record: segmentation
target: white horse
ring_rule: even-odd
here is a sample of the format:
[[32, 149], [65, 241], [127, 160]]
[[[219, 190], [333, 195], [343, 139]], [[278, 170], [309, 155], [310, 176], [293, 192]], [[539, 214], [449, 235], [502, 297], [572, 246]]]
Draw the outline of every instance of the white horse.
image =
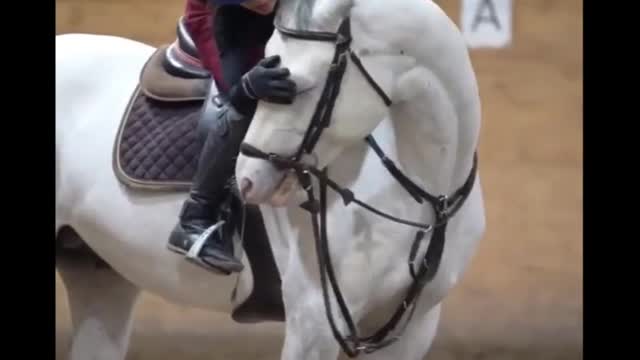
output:
[[[57, 36], [56, 127], [56, 234], [81, 239], [109, 266], [97, 266], [83, 258], [61, 257], [56, 264], [68, 291], [73, 330], [70, 359], [125, 359], [132, 325], [132, 313], [141, 288], [178, 304], [229, 313], [243, 298], [229, 301], [231, 290], [251, 287], [252, 275], [247, 269], [237, 276], [215, 276], [167, 250], [165, 245], [186, 194], [140, 193], [123, 186], [114, 175], [112, 165], [113, 140], [141, 69], [155, 48], [132, 40], [115, 37], [76, 34]], [[435, 213], [429, 203], [418, 204], [392, 176], [362, 139], [372, 133], [385, 152], [410, 179], [431, 194], [452, 194], [469, 177], [478, 143], [480, 120], [480, 104], [476, 80], [464, 41], [454, 24], [434, 2], [419, 0], [386, 1], [378, 0], [318, 0], [301, 2], [281, 1], [282, 24], [289, 28], [304, 26], [306, 30], [336, 32], [343, 17], [351, 16], [352, 50], [358, 55], [369, 74], [394, 103], [388, 109], [351, 60], [346, 69], [329, 127], [323, 132], [311, 157], [319, 167], [328, 166], [328, 175], [339, 184], [352, 190], [358, 199], [396, 217], [432, 225]], [[281, 277], [286, 316], [286, 335], [281, 359], [337, 359], [340, 348], [327, 322], [309, 214], [298, 207], [305, 193], [279, 186], [284, 174], [266, 161], [239, 156], [236, 171], [246, 202], [259, 203]], [[397, 307], [412, 281], [407, 262], [417, 228], [386, 220], [354, 204], [344, 206], [331, 190], [327, 202], [327, 232], [336, 278], [359, 333], [366, 335], [380, 327]], [[476, 177], [469, 195], [448, 225], [444, 250], [436, 276], [427, 283], [413, 310], [413, 317], [395, 343], [362, 357], [369, 359], [423, 359], [436, 333], [442, 301], [463, 274], [486, 227], [480, 180]], [[245, 142], [267, 152], [290, 156], [298, 148], [321, 93], [335, 44], [289, 37], [276, 31], [268, 44], [267, 54], [279, 54], [301, 89], [296, 102], [289, 107], [260, 103]], [[339, 311], [333, 311], [339, 331], [348, 333]], [[423, 257], [430, 239], [428, 233], [416, 257]], [[267, 204], [275, 193], [285, 206]]]

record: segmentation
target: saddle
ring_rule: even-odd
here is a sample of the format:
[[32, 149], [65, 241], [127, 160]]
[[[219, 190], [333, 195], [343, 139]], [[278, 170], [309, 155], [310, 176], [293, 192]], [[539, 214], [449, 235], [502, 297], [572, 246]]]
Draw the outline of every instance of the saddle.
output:
[[[150, 57], [141, 70], [139, 82], [130, 99], [117, 132], [113, 149], [113, 169], [118, 180], [127, 188], [138, 191], [165, 192], [186, 192], [190, 189], [204, 141], [216, 118], [215, 113], [221, 105], [218, 89], [210, 74], [201, 66], [195, 46], [181, 16], [178, 22], [176, 39], [172, 44], [160, 46]], [[244, 223], [244, 240], [242, 246], [249, 261], [253, 279], [249, 295], [232, 311], [232, 318], [240, 323], [284, 320], [284, 307], [282, 303], [281, 282], [259, 208], [246, 205], [243, 220], [234, 219], [233, 223]], [[232, 299], [238, 299], [239, 288], [233, 290]], [[235, 203], [240, 203], [236, 196]]]
[[141, 73], [140, 80], [140, 87], [144, 95], [152, 99], [165, 102], [203, 101], [207, 96], [212, 78], [208, 71], [202, 67], [197, 50], [184, 24], [184, 18], [180, 17], [178, 22], [176, 40], [171, 44], [160, 46], [157, 50], [148, 60]]
[[117, 133], [113, 159], [115, 172], [119, 180], [129, 187], [141, 190], [176, 191], [186, 191], [190, 188], [204, 140], [214, 121], [216, 112], [221, 105], [216, 84], [209, 72], [202, 66], [197, 49], [184, 23], [184, 17], [179, 17], [176, 33], [176, 40], [170, 44], [161, 45], [150, 57], [141, 70], [139, 82], [132, 95]]

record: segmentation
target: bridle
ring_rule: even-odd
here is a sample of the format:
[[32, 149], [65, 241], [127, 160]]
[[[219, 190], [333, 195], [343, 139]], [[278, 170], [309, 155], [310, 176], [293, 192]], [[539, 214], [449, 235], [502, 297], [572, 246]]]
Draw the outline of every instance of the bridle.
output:
[[[477, 166], [477, 153], [474, 153], [473, 165], [469, 175], [464, 184], [450, 196], [445, 195], [435, 196], [425, 191], [403, 174], [385, 154], [371, 135], [364, 139], [381, 160], [388, 171], [419, 204], [426, 200], [435, 210], [435, 224], [428, 225], [397, 218], [375, 208], [357, 199], [351, 190], [341, 187], [327, 176], [326, 168], [321, 170], [299, 161], [304, 153], [311, 154], [324, 129], [330, 125], [330, 120], [348, 62], [347, 54], [387, 106], [392, 104], [390, 99], [367, 72], [359, 58], [350, 48], [351, 41], [350, 18], [346, 17], [341, 23], [337, 33], [302, 31], [285, 28], [276, 22], [275, 27], [281, 34], [294, 38], [313, 41], [335, 42], [335, 52], [324, 88], [300, 147], [293, 157], [285, 157], [272, 153], [266, 153], [246, 143], [241, 144], [240, 151], [246, 156], [262, 159], [270, 162], [276, 167], [283, 170], [293, 170], [307, 195], [307, 200], [299, 206], [310, 213], [312, 222], [326, 314], [334, 336], [345, 353], [352, 358], [358, 356], [361, 352], [371, 353], [388, 346], [398, 340], [412, 317], [418, 299], [425, 285], [434, 278], [438, 269], [444, 248], [446, 226], [449, 220], [460, 208], [470, 193], [475, 181]], [[395, 222], [419, 228], [409, 255], [409, 271], [413, 279], [407, 291], [404, 299], [387, 322], [371, 336], [360, 337], [337, 282], [330, 255], [326, 230], [327, 186], [337, 192], [343, 199], [345, 206], [354, 203], [378, 215]], [[345, 336], [340, 333], [334, 321], [328, 291], [327, 280], [329, 281], [350, 334]], [[432, 238], [422, 261], [416, 262], [417, 251], [426, 233], [433, 230]], [[407, 310], [410, 312], [399, 335], [388, 336], [395, 329]], [[319, 199], [316, 198], [312, 184], [311, 176], [317, 178], [319, 185]]]

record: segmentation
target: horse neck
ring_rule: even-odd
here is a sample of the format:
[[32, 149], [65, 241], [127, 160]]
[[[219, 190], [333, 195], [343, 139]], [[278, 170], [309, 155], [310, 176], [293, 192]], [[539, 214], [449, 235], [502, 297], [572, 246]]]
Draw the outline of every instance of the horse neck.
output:
[[[463, 184], [473, 164], [473, 155], [477, 146], [481, 114], [477, 83], [466, 44], [454, 22], [434, 3], [415, 0], [400, 2], [390, 9], [381, 2], [356, 1], [352, 12], [354, 44], [375, 53], [389, 52], [391, 63], [378, 70], [371, 67], [375, 80], [384, 79], [381, 73], [392, 73], [389, 92], [394, 102], [389, 112], [396, 132], [399, 162], [407, 173], [432, 194], [449, 194]], [[423, 34], [420, 41], [416, 42], [413, 34]]]
[[[401, 170], [425, 190], [434, 195], [449, 194], [466, 179], [467, 174], [455, 178], [456, 168], [464, 166], [460, 156], [464, 145], [458, 136], [459, 128], [457, 117], [448, 100], [432, 98], [443, 93], [436, 92], [394, 105], [389, 116], [381, 122], [372, 134], [387, 156], [395, 161]], [[336, 272], [342, 276], [345, 284], [361, 281], [360, 275], [349, 275], [352, 268], [368, 267], [370, 277], [407, 276], [405, 267], [397, 265], [397, 259], [407, 255], [415, 237], [416, 229], [373, 215], [355, 204], [345, 206], [335, 192], [328, 190], [328, 209], [329, 243]], [[433, 212], [431, 206], [417, 203], [392, 176], [365, 142], [361, 141], [345, 149], [328, 167], [328, 176], [342, 187], [352, 190], [357, 198], [382, 211], [402, 219], [426, 223], [433, 223]], [[312, 284], [317, 284], [318, 278], [315, 248], [309, 214], [296, 206], [278, 213], [284, 216], [274, 228], [286, 229], [277, 235], [286, 239], [288, 251], [293, 251], [296, 273]], [[385, 293], [395, 293], [403, 284], [399, 282], [389, 282]], [[424, 104], [427, 95], [429, 103], [427, 109]], [[360, 290], [367, 292], [367, 286], [360, 286]]]
[[447, 195], [452, 193], [463, 184], [467, 177], [473, 162], [473, 156], [477, 139], [477, 124], [470, 115], [468, 111], [475, 111], [475, 107], [461, 106], [449, 94], [437, 76], [424, 67], [417, 67], [404, 74], [397, 84], [399, 96], [404, 99], [393, 105], [390, 112], [397, 137], [403, 140], [397, 142], [398, 161], [406, 174], [413, 178], [428, 192], [435, 195]]

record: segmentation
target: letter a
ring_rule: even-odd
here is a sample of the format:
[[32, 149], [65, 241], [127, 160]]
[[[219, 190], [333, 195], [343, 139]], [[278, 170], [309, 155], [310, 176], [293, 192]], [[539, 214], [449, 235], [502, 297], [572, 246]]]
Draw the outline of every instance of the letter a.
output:
[[[494, 24], [498, 31], [501, 29], [500, 23], [496, 13], [496, 9], [494, 4], [492, 0], [482, 0], [477, 9], [476, 14], [473, 21], [472, 28], [473, 31], [476, 31], [478, 27], [481, 23], [490, 23]], [[483, 13], [488, 9], [488, 15]]]
[[473, 48], [484, 47], [496, 48], [505, 46], [510, 43], [512, 35], [512, 0], [463, 0], [462, 9], [461, 29], [469, 47]]

